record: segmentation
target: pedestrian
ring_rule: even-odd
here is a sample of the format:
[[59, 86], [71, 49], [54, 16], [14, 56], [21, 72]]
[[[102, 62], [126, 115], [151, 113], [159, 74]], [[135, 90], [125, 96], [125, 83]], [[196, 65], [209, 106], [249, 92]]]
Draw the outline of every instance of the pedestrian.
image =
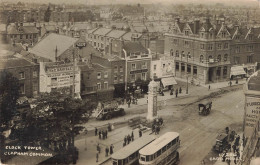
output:
[[136, 106], [138, 101], [137, 97], [136, 96], [136, 102], [135, 100]]
[[99, 129], [99, 139], [101, 139], [101, 131]]
[[131, 100], [128, 100], [127, 104], [128, 102], [128, 108], [130, 108]]
[[95, 127], [95, 136], [97, 136], [98, 129]]
[[110, 155], [114, 154], [113, 153], [113, 149], [114, 147], [112, 143], [110, 146]]
[[175, 95], [176, 93], [176, 99], [178, 95], [178, 90], [176, 89]]
[[126, 145], [127, 140], [127, 136], [125, 136], [124, 138], [124, 142]]
[[104, 141], [105, 137], [105, 134], [103, 130], [102, 131], [101, 135], [102, 133], [102, 138]]
[[209, 84], [208, 89], [209, 91], [211, 87], [211, 86]]
[[234, 143], [232, 147], [233, 149], [234, 154], [236, 150], [236, 145]]
[[170, 95], [174, 95], [173, 94], [174, 89], [172, 88], [171, 87]]
[[179, 90], [179, 93], [182, 93], [182, 88], [180, 86]]
[[226, 127], [225, 130], [226, 130], [226, 134], [230, 133], [229, 132], [229, 127]]
[[111, 131], [111, 124], [109, 122], [108, 127], [108, 131]]
[[131, 139], [133, 142], [134, 140], [134, 134], [132, 130]]
[[140, 128], [139, 131], [139, 137], [142, 137], [142, 132]]
[[128, 133], [127, 140], [128, 143], [126, 144], [129, 144], [131, 140], [131, 138], [129, 134]]
[[105, 151], [106, 155], [105, 155], [107, 158], [109, 151], [109, 149], [107, 145]]
[[99, 154], [99, 152], [96, 152], [96, 162], [98, 162]]
[[230, 165], [231, 161], [230, 158], [227, 158], [227, 164]]
[[101, 150], [101, 149], [98, 143], [97, 146], [97, 150], [99, 154]]

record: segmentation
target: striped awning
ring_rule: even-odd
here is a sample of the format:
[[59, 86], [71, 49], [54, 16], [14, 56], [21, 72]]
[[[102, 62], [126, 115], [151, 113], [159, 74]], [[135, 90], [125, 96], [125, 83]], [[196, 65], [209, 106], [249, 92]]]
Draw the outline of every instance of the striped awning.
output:
[[233, 66], [235, 67], [231, 67], [230, 78], [232, 76], [245, 75], [246, 73], [243, 67], [244, 66]]
[[164, 87], [171, 85], [173, 85], [177, 84], [177, 83], [174, 77], [168, 77], [166, 78], [162, 78], [161, 81]]

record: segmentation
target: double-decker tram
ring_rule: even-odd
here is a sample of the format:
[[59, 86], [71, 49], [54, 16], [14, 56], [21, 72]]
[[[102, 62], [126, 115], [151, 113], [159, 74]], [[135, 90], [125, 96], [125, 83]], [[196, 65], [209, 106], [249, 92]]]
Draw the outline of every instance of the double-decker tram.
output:
[[155, 137], [151, 135], [147, 135], [137, 139], [132, 142], [124, 147], [113, 154], [111, 156], [112, 160], [112, 164], [115, 165], [134, 165], [138, 164], [138, 154], [139, 150], [150, 143], [155, 140]]
[[143, 148], [139, 151], [139, 164], [142, 165], [168, 165], [177, 164], [179, 160], [179, 153], [177, 150], [180, 146], [179, 133], [175, 132], [167, 132]]

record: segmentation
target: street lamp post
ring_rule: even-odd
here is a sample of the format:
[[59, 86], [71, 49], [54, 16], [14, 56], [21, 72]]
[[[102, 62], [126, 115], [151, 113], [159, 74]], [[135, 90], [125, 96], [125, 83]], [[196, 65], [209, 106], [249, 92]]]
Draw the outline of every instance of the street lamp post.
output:
[[186, 75], [187, 73], [187, 77], [186, 90], [186, 94], [188, 94], [188, 59], [190, 55], [190, 53], [188, 53], [187, 56], [187, 71]]

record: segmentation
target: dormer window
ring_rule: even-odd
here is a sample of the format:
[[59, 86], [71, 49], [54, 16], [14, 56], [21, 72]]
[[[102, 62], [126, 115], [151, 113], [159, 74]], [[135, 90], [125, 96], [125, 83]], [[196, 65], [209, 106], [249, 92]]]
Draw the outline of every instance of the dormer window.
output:
[[188, 36], [189, 35], [189, 31], [187, 30], [185, 30], [185, 35]]
[[249, 34], [251, 35], [248, 36], [249, 40], [253, 40], [253, 35]]
[[221, 34], [222, 38], [225, 38], [226, 36], [226, 32], [222, 32]]
[[201, 38], [204, 38], [204, 33], [201, 33]]

